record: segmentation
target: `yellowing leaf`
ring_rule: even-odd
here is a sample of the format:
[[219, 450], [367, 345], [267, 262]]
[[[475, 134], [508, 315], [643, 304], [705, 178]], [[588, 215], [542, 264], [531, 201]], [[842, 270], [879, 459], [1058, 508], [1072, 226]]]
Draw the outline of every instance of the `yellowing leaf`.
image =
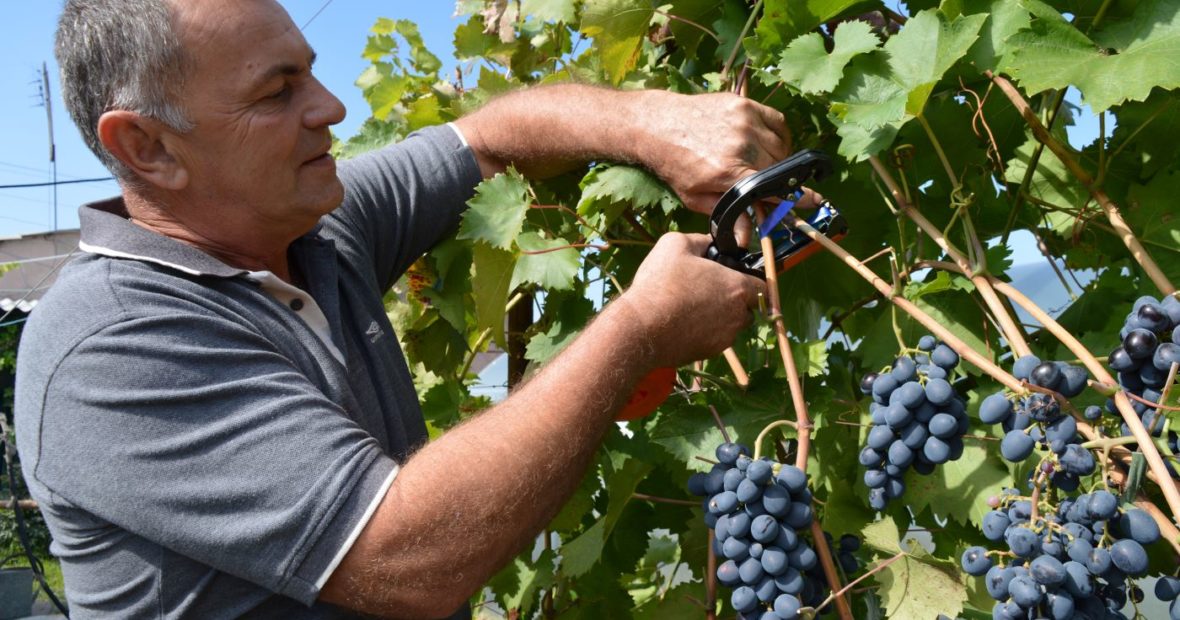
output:
[[599, 56], [609, 79], [614, 84], [619, 84], [627, 73], [636, 66], [643, 39], [646, 34], [654, 12], [649, 2], [642, 0], [586, 0], [579, 31], [593, 38], [593, 45]]

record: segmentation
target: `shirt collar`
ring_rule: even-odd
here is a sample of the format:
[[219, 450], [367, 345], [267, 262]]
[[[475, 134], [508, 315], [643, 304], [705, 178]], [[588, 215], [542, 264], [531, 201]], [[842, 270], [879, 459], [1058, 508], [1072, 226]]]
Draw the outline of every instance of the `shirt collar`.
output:
[[[117, 258], [131, 259], [152, 263], [191, 275], [229, 278], [245, 275], [250, 271], [228, 265], [214, 257], [186, 243], [146, 229], [131, 222], [122, 196], [82, 205], [79, 209], [80, 229], [79, 249], [86, 252]], [[307, 236], [312, 237], [316, 236], [322, 224], [318, 223]]]

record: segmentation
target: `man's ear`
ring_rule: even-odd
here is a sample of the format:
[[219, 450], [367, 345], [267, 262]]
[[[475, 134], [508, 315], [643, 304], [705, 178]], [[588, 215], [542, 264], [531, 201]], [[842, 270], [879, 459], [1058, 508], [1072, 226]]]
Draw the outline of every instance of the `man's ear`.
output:
[[131, 111], [115, 110], [106, 112], [100, 118], [98, 124], [98, 137], [103, 146], [143, 181], [166, 190], [176, 191], [184, 188], [188, 182], [188, 171], [182, 163], [170, 150], [163, 135], [169, 130], [164, 124]]

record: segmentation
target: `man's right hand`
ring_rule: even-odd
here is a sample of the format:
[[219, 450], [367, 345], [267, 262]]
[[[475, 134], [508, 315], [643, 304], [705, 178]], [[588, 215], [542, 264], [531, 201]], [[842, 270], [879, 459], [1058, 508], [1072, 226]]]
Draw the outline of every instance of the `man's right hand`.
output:
[[730, 347], [739, 331], [749, 325], [758, 306], [759, 296], [765, 293], [765, 283], [761, 280], [728, 268], [704, 257], [711, 239], [706, 235], [669, 233], [662, 236], [640, 267], [630, 288], [615, 302], [626, 306], [637, 318], [641, 336], [650, 347], [655, 367], [681, 365], [713, 356]]

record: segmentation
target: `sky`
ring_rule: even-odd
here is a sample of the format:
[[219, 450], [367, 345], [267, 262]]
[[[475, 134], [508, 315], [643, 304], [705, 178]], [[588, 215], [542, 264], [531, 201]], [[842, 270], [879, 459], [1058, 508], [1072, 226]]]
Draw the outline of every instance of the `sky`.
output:
[[[109, 177], [109, 173], [83, 143], [62, 103], [53, 51], [53, 38], [62, 0], [25, 0], [8, 4], [0, 31], [0, 100], [0, 186], [48, 182], [52, 179], [48, 141], [48, 125], [40, 87], [42, 62], [48, 65], [58, 180]], [[452, 34], [460, 20], [453, 17], [454, 3], [444, 0], [413, 2], [406, 0], [279, 0], [297, 25], [308, 24], [303, 33], [317, 53], [316, 76], [348, 107], [346, 120], [333, 129], [338, 137], [348, 138], [371, 113], [353, 82], [369, 63], [360, 56], [370, 28], [378, 17], [413, 19], [419, 26], [428, 48], [453, 69]], [[22, 189], [0, 187], [0, 237], [49, 231], [54, 228], [53, 190], [47, 187]], [[78, 226], [77, 207], [86, 202], [118, 194], [118, 185], [112, 181], [58, 186], [56, 228], [69, 230]]]

